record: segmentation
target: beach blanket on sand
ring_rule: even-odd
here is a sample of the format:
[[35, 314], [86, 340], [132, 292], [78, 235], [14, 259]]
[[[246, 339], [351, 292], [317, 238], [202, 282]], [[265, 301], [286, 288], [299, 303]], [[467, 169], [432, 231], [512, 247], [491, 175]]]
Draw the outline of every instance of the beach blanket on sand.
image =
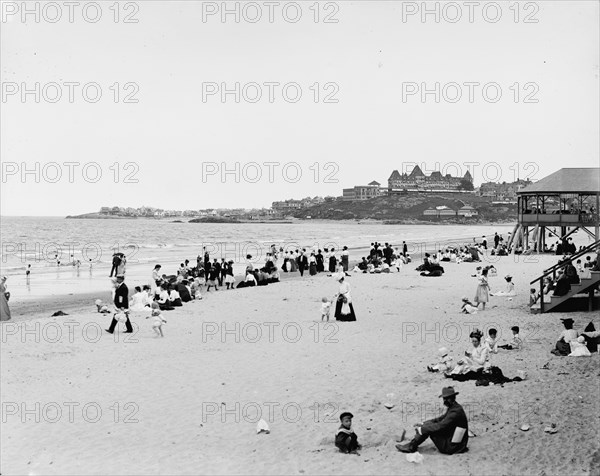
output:
[[459, 381], [476, 380], [476, 386], [486, 386], [491, 383], [496, 384], [501, 384], [516, 381], [514, 382], [522, 381], [522, 377], [508, 378], [504, 375], [499, 367], [491, 366], [489, 372], [485, 372], [481, 369], [474, 371], [470, 371], [464, 374], [454, 374], [446, 377]]

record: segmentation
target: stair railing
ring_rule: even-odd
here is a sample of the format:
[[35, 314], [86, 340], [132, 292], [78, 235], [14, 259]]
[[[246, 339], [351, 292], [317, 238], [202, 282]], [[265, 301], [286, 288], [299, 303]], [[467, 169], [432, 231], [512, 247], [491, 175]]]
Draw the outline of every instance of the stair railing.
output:
[[600, 240], [598, 240], [584, 248], [575, 254], [568, 256], [568, 258], [563, 261], [558, 263], [550, 268], [546, 269], [542, 275], [534, 280], [530, 282], [530, 286], [539, 281], [540, 283], [540, 291], [539, 295], [540, 303], [540, 310], [543, 314], [545, 305], [544, 300], [544, 278], [550, 274], [552, 274], [552, 280], [554, 281], [556, 277], [556, 271], [563, 268], [570, 262], [582, 256], [591, 252], [600, 247]]

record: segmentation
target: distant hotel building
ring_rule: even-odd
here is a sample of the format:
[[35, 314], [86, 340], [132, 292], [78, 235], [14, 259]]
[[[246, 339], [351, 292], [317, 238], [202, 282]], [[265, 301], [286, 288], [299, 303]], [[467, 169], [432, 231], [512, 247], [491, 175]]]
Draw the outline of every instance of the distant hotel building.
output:
[[350, 188], [343, 189], [343, 200], [348, 201], [366, 200], [387, 194], [387, 189], [383, 188], [380, 183], [376, 181], [371, 181], [368, 185], [364, 186], [357, 186]]
[[398, 170], [394, 170], [388, 180], [388, 194], [394, 194], [408, 192], [456, 192], [473, 190], [473, 178], [468, 170], [463, 177], [454, 177], [448, 174], [444, 176], [438, 171], [432, 172], [428, 177], [424, 174], [418, 165], [413, 168], [410, 174], [400, 174]]
[[283, 213], [301, 209], [320, 204], [326, 201], [332, 201], [334, 197], [315, 197], [313, 198], [307, 197], [300, 200], [291, 199], [283, 201], [276, 201], [272, 202], [272, 210], [278, 213]]

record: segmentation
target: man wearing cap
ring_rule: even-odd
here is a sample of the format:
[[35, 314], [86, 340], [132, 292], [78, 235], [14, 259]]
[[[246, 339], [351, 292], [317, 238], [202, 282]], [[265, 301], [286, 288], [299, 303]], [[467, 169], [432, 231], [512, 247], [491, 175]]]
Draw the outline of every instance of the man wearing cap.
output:
[[407, 453], [412, 453], [417, 451], [419, 445], [424, 442], [427, 438], [431, 438], [433, 442], [440, 452], [446, 454], [451, 454], [460, 453], [468, 451], [467, 445], [468, 441], [468, 423], [466, 415], [461, 405], [457, 403], [455, 397], [459, 393], [454, 391], [454, 387], [444, 387], [440, 396], [448, 410], [441, 416], [420, 424], [415, 425], [416, 431], [415, 437], [410, 441], [406, 443], [395, 445], [399, 451]]
[[[129, 307], [128, 292], [128, 288], [124, 281], [124, 275], [121, 274], [117, 276], [117, 287], [115, 291], [114, 304], [118, 312], [125, 312], [126, 319], [126, 333], [133, 333], [133, 329], [129, 317], [128, 309]], [[114, 315], [110, 327], [106, 331], [112, 334], [118, 322]]]

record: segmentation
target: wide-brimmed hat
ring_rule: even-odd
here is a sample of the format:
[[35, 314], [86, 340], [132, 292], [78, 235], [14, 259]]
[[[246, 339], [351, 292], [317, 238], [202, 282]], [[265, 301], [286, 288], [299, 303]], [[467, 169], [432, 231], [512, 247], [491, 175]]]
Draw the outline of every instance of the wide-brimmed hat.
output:
[[569, 323], [567, 322], [574, 323], [574, 320], [572, 318], [568, 317], [566, 318], [561, 318], [560, 320], [564, 323]]
[[443, 387], [442, 392], [442, 394], [438, 397], [443, 398], [449, 397], [452, 396], [460, 394], [458, 393], [460, 392], [456, 392], [453, 387]]
[[438, 350], [438, 354], [442, 357], [448, 354], [449, 352], [447, 348], [443, 347]]

